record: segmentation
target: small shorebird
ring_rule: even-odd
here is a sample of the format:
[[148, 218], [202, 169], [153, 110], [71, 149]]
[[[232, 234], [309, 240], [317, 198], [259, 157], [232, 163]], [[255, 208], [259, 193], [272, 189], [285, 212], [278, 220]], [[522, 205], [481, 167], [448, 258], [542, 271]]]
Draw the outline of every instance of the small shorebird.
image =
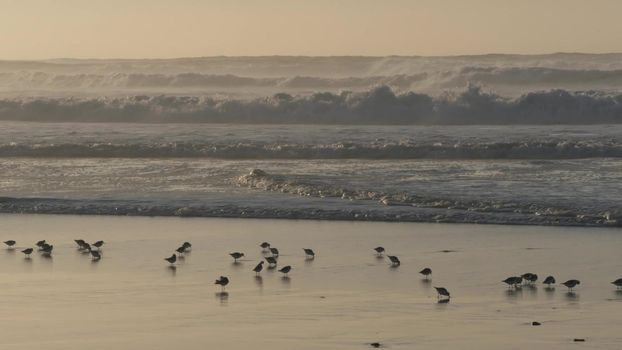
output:
[[92, 257], [93, 260], [100, 260], [102, 257], [99, 251], [95, 251], [91, 250], [90, 253]]
[[260, 247], [261, 247], [263, 251], [267, 251], [270, 247], [270, 243], [266, 242], [262, 242], [260, 245]]
[[260, 261], [254, 268], [253, 270], [256, 274], [258, 277], [259, 273], [263, 270], [263, 267], [264, 261]]
[[285, 266], [279, 270], [278, 271], [286, 275], [291, 271], [291, 266], [287, 265], [288, 266]]
[[228, 278], [224, 276], [220, 276], [220, 278], [219, 279], [215, 281], [215, 285], [216, 284], [220, 285], [222, 290], [226, 289], [225, 288], [225, 286], [227, 286], [229, 282], [229, 280]]
[[267, 263], [268, 261], [269, 267], [276, 267], [277, 263], [277, 260], [273, 257], [266, 257], [265, 259]]
[[186, 241], [182, 245], [185, 249], [185, 251], [187, 251], [191, 250], [192, 246], [192, 244], [191, 243]]
[[306, 257], [310, 258], [314, 258], [315, 256], [315, 254], [313, 250], [312, 249], [304, 248], [303, 249], [306, 255]]
[[375, 250], [378, 256], [382, 255], [385, 252], [385, 248], [381, 246], [374, 248], [374, 252]]
[[279, 250], [276, 248], [270, 247], [269, 249], [273, 257], [278, 257], [279, 255]]
[[[84, 240], [80, 239], [75, 239], [74, 241], [77, 245], [79, 250], [82, 250], [83, 248], [83, 246], [86, 242]], [[43, 241], [44, 243], [46, 242], [44, 241]]]
[[30, 254], [33, 252], [33, 248], [28, 248], [21, 251], [24, 255], [25, 253], [26, 258], [30, 258]]
[[554, 285], [556, 282], [555, 278], [552, 276], [548, 276], [544, 279], [543, 284], [547, 284], [549, 288], [553, 283]]
[[98, 241], [92, 244], [92, 246], [94, 246], [99, 250], [100, 250], [102, 246], [103, 246], [105, 242], [101, 240], [99, 241]]
[[427, 268], [422, 269], [419, 273], [425, 276], [425, 279], [429, 279], [428, 278], [432, 273], [432, 272], [431, 268], [425, 267]]
[[570, 292], [572, 292], [573, 288], [581, 283], [580, 282], [579, 280], [578, 280], [572, 279], [562, 283], [562, 284], [567, 287]]
[[11, 250], [13, 247], [16, 243], [16, 241], [12, 240], [7, 240], [9, 241], [4, 241], [4, 245], [5, 243]]
[[41, 240], [39, 241], [35, 244], [39, 249], [41, 249], [46, 242], [45, 240]]
[[176, 260], [177, 262], [177, 257], [174, 253], [171, 257], [163, 259], [167, 261], [172, 265], [175, 264]]
[[509, 277], [502, 281], [503, 282], [507, 284], [510, 288], [513, 287], [515, 287], [522, 282], [522, 277], [511, 276], [513, 277]]
[[80, 249], [84, 252], [82, 253], [87, 253], [91, 251], [92, 249], [90, 244], [85, 242], [84, 242], [82, 246], [82, 249]]
[[618, 289], [621, 288], [622, 288], [622, 278], [620, 278], [612, 282], [611, 283], [615, 285]]
[[243, 257], [244, 257], [244, 253], [238, 252], [232, 252], [234, 253], [230, 253], [229, 255], [234, 258], [234, 262], [237, 262], [237, 260]]
[[186, 252], [186, 249], [183, 245], [179, 247], [176, 250], [176, 251], [180, 257]]
[[401, 263], [398, 257], [396, 256], [388, 256], [389, 260], [391, 261], [391, 265], [395, 267], [401, 265]]
[[526, 273], [521, 276], [527, 283], [534, 283], [536, 282], [538, 278], [537, 274], [530, 273]]
[[436, 290], [438, 294], [437, 295], [438, 298], [445, 297], [450, 298], [450, 294], [448, 290], [446, 288], [442, 287], [434, 287]]
[[47, 256], [51, 256], [51, 254], [53, 250], [53, 245], [47, 244], [47, 243], [43, 245], [41, 249], [42, 253]]

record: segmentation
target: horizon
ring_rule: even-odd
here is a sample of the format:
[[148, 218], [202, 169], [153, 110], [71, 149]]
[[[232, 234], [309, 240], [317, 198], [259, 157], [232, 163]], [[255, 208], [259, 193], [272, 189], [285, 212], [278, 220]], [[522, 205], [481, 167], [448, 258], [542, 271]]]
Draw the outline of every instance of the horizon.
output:
[[135, 0], [130, 2], [118, 0], [96, 0], [85, 2], [70, 0], [47, 1], [43, 0], [1, 0], [6, 3], [0, 16], [0, 31], [12, 34], [0, 37], [0, 47], [9, 48], [0, 55], [1, 60], [44, 60], [53, 57], [73, 57], [83, 59], [114, 57], [121, 59], [167, 59], [179, 57], [246, 56], [366, 56], [383, 57], [388, 55], [429, 57], [475, 55], [499, 52], [510, 54], [544, 54], [550, 52], [575, 52], [606, 53], [622, 51], [622, 24], [616, 17], [622, 11], [622, 2], [611, 0], [584, 1], [578, 0], [551, 0], [543, 2], [534, 0], [497, 2], [488, 0], [443, 0], [432, 2], [397, 0], [382, 3], [370, 0], [348, 0], [337, 2], [322, 0], [314, 2], [271, 0], [257, 1], [237, 0], [228, 2], [185, 0]]
[[144, 60], [174, 60], [197, 59], [224, 58], [322, 58], [388, 58], [392, 57], [399, 58], [429, 58], [433, 59], [442, 58], [480, 57], [491, 56], [506, 56], [531, 57], [565, 55], [605, 56], [610, 55], [622, 55], [622, 51], [600, 52], [562, 51], [557, 52], [533, 53], [508, 53], [496, 52], [473, 54], [424, 55], [401, 55], [397, 54], [377, 55], [304, 55], [286, 54], [264, 55], [215, 55], [193, 56], [150, 57], [54, 57], [34, 59], [0, 59], [0, 62], [43, 62], [69, 60], [82, 61], [121, 61]]

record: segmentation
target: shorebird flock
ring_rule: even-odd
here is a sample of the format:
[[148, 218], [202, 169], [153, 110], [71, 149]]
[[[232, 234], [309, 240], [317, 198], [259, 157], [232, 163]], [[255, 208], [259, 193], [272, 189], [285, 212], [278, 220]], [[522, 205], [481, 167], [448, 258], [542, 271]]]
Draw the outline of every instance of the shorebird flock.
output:
[[[278, 264], [279, 250], [271, 246], [269, 242], [264, 242], [259, 245], [266, 256], [252, 270], [258, 277], [264, 268], [264, 263], [268, 264], [268, 269], [272, 269], [276, 268]], [[103, 256], [102, 248], [105, 242], [100, 240], [90, 244], [81, 239], [75, 239], [77, 249], [85, 254], [90, 254], [94, 261], [99, 261]], [[511, 276], [502, 281], [511, 289], [521, 288], [523, 286], [534, 286], [538, 279], [538, 275], [534, 273], [526, 273], [519, 276]], [[163, 258], [172, 266], [175, 266], [179, 258], [182, 257], [192, 249], [192, 244], [189, 242], [185, 242], [178, 247], [170, 257]], [[34, 243], [38, 251], [45, 257], [51, 257], [54, 246], [43, 240]], [[450, 293], [446, 287], [434, 287], [437, 293], [437, 297], [443, 302], [447, 302], [450, 297]], [[582, 283], [576, 279], [570, 279], [560, 284], [568, 288], [569, 293]], [[391, 255], [385, 255], [391, 267], [398, 268], [402, 263], [397, 256]], [[213, 283], [220, 286], [223, 291], [230, 282], [228, 276], [221, 276]], [[554, 276], [547, 276], [542, 283], [547, 285], [550, 290], [556, 284], [556, 280]], [[306, 260], [311, 260], [315, 258], [315, 251], [309, 248], [303, 248]], [[424, 267], [419, 273], [424, 276], [424, 279], [429, 280], [432, 275], [432, 269], [428, 267]], [[228, 254], [234, 259], [234, 264], [246, 255], [241, 252], [233, 252]], [[29, 259], [36, 248], [24, 248], [20, 251], [25, 255], [25, 259]], [[3, 242], [9, 250], [16, 249], [16, 240], [8, 240]], [[384, 247], [379, 246], [373, 249], [378, 257], [383, 257], [386, 251]], [[292, 269], [292, 265], [287, 265], [277, 270], [287, 276]], [[618, 289], [622, 289], [622, 277], [610, 283]]]

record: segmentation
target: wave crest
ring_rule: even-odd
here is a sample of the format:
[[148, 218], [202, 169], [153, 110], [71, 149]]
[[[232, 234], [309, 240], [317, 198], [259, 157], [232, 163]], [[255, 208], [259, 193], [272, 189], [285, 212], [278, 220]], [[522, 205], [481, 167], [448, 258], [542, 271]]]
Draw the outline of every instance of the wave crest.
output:
[[116, 98], [111, 97], [93, 98], [46, 98], [0, 99], [0, 120], [37, 121], [127, 122], [264, 123], [349, 124], [577, 124], [622, 123], [622, 94], [616, 95], [597, 91], [575, 92], [556, 90], [528, 93], [514, 100], [483, 91], [479, 86], [470, 86], [465, 92], [437, 97], [411, 92], [397, 94], [389, 86], [380, 86], [365, 92], [317, 93], [307, 96], [279, 93], [270, 97], [245, 100], [190, 96], [147, 96], [141, 95]]

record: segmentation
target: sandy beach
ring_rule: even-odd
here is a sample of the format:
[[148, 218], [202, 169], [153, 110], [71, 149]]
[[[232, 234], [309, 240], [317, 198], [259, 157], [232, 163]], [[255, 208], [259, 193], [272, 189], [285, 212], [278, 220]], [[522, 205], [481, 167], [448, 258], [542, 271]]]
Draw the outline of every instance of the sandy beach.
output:
[[[427, 348], [454, 349], [458, 346], [482, 349], [516, 349], [532, 346], [560, 349], [572, 347], [616, 349], [622, 341], [619, 328], [622, 293], [609, 283], [622, 275], [622, 261], [618, 258], [622, 239], [620, 229], [393, 223], [331, 222], [321, 221], [25, 215], [1, 215], [0, 224], [1, 240], [15, 239], [19, 248], [31, 247], [42, 238], [54, 244], [53, 258], [44, 258], [36, 251], [28, 261], [19, 250], [0, 249], [0, 349], [120, 349], [209, 348], [232, 349], [367, 349], [373, 341], [387, 348], [404, 349]], [[258, 244], [266, 240], [281, 251], [278, 265], [294, 267], [288, 279], [275, 270], [264, 270], [258, 278], [251, 270], [263, 256]], [[536, 286], [510, 291], [500, 280], [529, 271], [541, 276]], [[89, 242], [104, 239], [103, 259], [97, 262], [77, 250], [73, 241], [79, 237]], [[173, 269], [163, 260], [183, 241], [192, 241], [193, 251]], [[573, 294], [558, 284], [554, 290], [546, 290], [540, 281], [551, 273], [561, 282], [574, 277], [582, 282]], [[392, 269], [386, 259], [377, 258], [371, 249], [382, 244], [390, 254], [399, 256], [403, 265]], [[433, 286], [447, 287], [453, 295], [449, 303], [438, 303]], [[224, 295], [213, 283], [222, 274], [232, 280]], [[434, 270], [429, 283], [417, 272], [426, 266]], [[241, 251], [247, 255], [235, 265], [228, 252]], [[316, 259], [306, 260], [302, 247], [315, 249]], [[575, 338], [585, 339], [585, 343], [574, 343]]]

